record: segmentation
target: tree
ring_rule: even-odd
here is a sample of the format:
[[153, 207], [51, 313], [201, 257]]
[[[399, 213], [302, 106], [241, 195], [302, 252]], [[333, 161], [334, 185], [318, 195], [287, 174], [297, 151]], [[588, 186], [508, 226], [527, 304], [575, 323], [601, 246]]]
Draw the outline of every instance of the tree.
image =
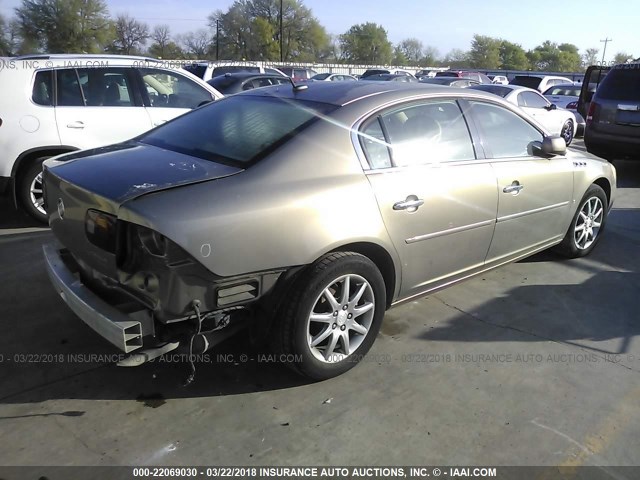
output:
[[614, 60], [613, 60], [615, 64], [627, 63], [629, 61], [633, 59], [633, 55], [628, 54], [625, 52], [619, 52], [614, 56]]
[[150, 36], [150, 38], [153, 42], [149, 48], [150, 55], [161, 58], [175, 58], [166, 56], [169, 44], [172, 43], [170, 28], [167, 24], [155, 26]]
[[559, 45], [558, 49], [559, 51], [558, 62], [556, 70], [562, 72], [576, 72], [582, 70], [582, 59], [579, 53], [578, 47], [573, 44], [565, 43]]
[[102, 52], [105, 46], [109, 44], [113, 34], [106, 4], [103, 0], [22, 0], [22, 5], [16, 9], [16, 17], [23, 41], [37, 49], [51, 53], [93, 53]]
[[452, 68], [465, 68], [469, 66], [470, 61], [470, 57], [469, 52], [464, 51], [460, 49], [453, 49], [443, 58], [443, 65]]
[[423, 55], [420, 60], [420, 64], [427, 67], [436, 66], [439, 62], [439, 53], [436, 48], [431, 46], [426, 46], [428, 47], [423, 48]]
[[591, 65], [595, 65], [598, 61], [598, 57], [599, 49], [597, 48], [588, 48], [582, 56], [584, 66], [587, 67]]
[[581, 69], [581, 58], [578, 52], [578, 48], [574, 44], [565, 43], [558, 45], [547, 40], [535, 48], [529, 57], [532, 67], [537, 70], [546, 71], [573, 72]]
[[326, 31], [301, 0], [282, 0], [282, 52], [280, 52], [280, 0], [236, 0], [226, 12], [216, 11], [209, 16], [209, 26], [218, 30], [220, 56], [230, 59], [252, 58], [250, 59], [279, 60], [281, 53], [284, 61], [315, 61], [332, 56], [330, 38]]
[[133, 18], [127, 15], [118, 15], [115, 22], [115, 38], [110, 49], [116, 53], [128, 55], [140, 53], [143, 45], [146, 44], [147, 39], [150, 37], [148, 25]]
[[474, 35], [469, 54], [469, 63], [473, 68], [496, 69], [500, 67], [500, 52], [501, 40], [486, 36], [478, 35]]
[[506, 70], [527, 70], [530, 66], [529, 60], [523, 48], [518, 44], [512, 43], [506, 40], [502, 40], [499, 51], [500, 63], [500, 68]]
[[423, 57], [423, 52], [424, 48], [422, 42], [415, 38], [409, 38], [404, 40], [396, 47], [406, 60], [406, 64], [417, 66], [419, 65], [421, 60]]
[[197, 59], [203, 59], [208, 56], [212, 46], [211, 35], [209, 31], [205, 29], [199, 29], [196, 31], [187, 33], [181, 37], [181, 43], [183, 44], [185, 53], [192, 58]]
[[377, 64], [390, 64], [392, 56], [392, 46], [387, 37], [387, 32], [383, 27], [376, 24], [368, 22], [363, 24], [353, 25], [345, 34], [341, 35], [340, 40], [341, 48], [343, 52], [345, 60], [350, 63]]

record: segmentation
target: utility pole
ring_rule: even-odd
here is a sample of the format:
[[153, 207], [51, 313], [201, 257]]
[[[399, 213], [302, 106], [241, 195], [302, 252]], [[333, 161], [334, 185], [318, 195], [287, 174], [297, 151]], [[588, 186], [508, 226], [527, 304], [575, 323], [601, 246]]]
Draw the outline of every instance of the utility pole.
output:
[[216, 20], [216, 61], [219, 60], [219, 20]]
[[279, 26], [279, 30], [280, 30], [279, 34], [280, 46], [280, 62], [284, 62], [283, 49], [283, 0], [280, 0]]
[[604, 43], [603, 54], [602, 59], [601, 66], [604, 66], [604, 62], [606, 50], [608, 42], [612, 41], [612, 39], [608, 38], [608, 37], [603, 40], [601, 40], [599, 41]]

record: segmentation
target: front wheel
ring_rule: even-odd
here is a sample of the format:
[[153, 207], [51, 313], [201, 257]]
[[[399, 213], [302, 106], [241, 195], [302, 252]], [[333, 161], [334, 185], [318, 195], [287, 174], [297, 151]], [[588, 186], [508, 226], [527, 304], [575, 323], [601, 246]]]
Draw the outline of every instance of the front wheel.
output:
[[567, 146], [569, 146], [571, 143], [574, 137], [574, 122], [570, 119], [568, 119], [564, 124], [561, 130], [560, 134], [564, 139]]
[[293, 294], [285, 302], [283, 315], [278, 320], [275, 331], [276, 349], [293, 361], [286, 363], [306, 376], [316, 380], [326, 379], [342, 374], [357, 364], [371, 347], [380, 328], [386, 307], [386, 297], [384, 281], [377, 267], [367, 257], [351, 252], [335, 252], [322, 258], [312, 265], [296, 283]]
[[590, 186], [581, 201], [578, 209], [572, 220], [571, 224], [564, 239], [558, 247], [559, 252], [571, 258], [576, 258], [588, 255], [592, 251], [599, 239], [604, 229], [607, 217], [607, 198], [603, 189], [599, 186], [594, 184]]

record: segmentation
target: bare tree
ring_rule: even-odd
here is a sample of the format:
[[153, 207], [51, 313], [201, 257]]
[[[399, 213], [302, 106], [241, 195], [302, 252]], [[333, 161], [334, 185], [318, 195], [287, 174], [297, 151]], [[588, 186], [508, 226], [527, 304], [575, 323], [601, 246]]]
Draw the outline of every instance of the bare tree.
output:
[[130, 54], [139, 53], [142, 47], [150, 36], [149, 33], [149, 28], [147, 24], [139, 21], [127, 15], [118, 15], [115, 22], [115, 39], [113, 43], [113, 49], [119, 53]]
[[212, 42], [211, 33], [205, 29], [200, 29], [194, 32], [190, 32], [182, 36], [181, 41], [187, 54], [191, 55], [195, 58], [203, 58], [208, 55]]
[[150, 38], [154, 41], [152, 47], [157, 56], [164, 58], [167, 52], [167, 47], [171, 41], [170, 28], [167, 24], [155, 26], [152, 32]]

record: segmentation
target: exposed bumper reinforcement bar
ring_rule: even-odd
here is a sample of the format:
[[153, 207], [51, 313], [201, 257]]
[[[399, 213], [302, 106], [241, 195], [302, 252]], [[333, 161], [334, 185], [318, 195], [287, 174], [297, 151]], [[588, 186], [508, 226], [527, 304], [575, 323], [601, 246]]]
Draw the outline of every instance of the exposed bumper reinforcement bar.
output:
[[105, 302], [87, 288], [65, 265], [55, 244], [45, 244], [43, 248], [47, 272], [57, 292], [73, 312], [89, 326], [103, 337], [126, 353], [130, 352], [142, 347], [142, 327], [140, 322], [133, 321], [125, 314]]

